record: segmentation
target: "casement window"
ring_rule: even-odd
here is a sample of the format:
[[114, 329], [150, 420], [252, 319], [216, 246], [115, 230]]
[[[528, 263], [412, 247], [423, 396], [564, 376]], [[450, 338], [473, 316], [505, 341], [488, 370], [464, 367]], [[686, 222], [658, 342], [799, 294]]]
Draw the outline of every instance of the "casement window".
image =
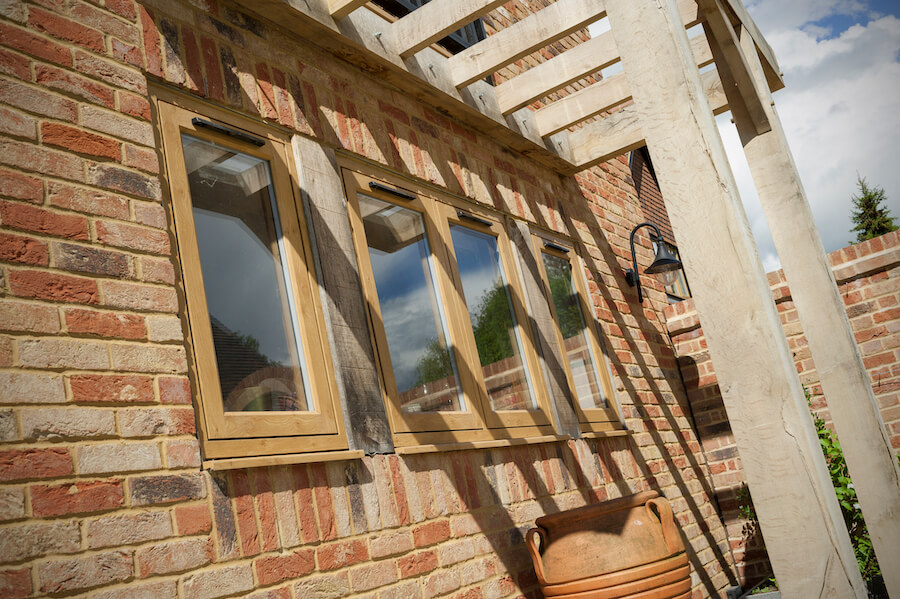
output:
[[354, 240], [387, 409], [397, 448], [501, 439], [528, 439], [553, 434], [547, 396], [523, 303], [516, 267], [501, 216], [406, 180], [389, 178], [376, 169], [355, 164], [343, 170]]
[[174, 224], [190, 333], [191, 353], [204, 455], [206, 459], [315, 452], [347, 448], [315, 275], [315, 270], [288, 137], [269, 128], [204, 105], [202, 114], [183, 107], [200, 105], [184, 99], [155, 99], [162, 136], [167, 184], [172, 200]]
[[600, 432], [621, 428], [614, 401], [610, 375], [584, 280], [584, 268], [572, 245], [565, 241], [545, 233], [533, 233], [532, 238], [535, 253], [539, 255], [546, 295], [549, 301], [556, 326], [556, 336], [564, 361], [568, 384], [583, 432]]

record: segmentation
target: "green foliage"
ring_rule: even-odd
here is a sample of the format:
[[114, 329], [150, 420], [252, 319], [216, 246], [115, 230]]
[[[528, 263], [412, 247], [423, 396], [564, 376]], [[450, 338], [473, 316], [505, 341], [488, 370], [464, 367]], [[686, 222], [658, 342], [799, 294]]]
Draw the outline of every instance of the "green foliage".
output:
[[425, 384], [451, 376], [452, 372], [451, 357], [448, 349], [442, 344], [438, 338], [434, 338], [428, 345], [425, 352], [418, 361], [416, 367], [417, 377], [415, 386], [425, 385]]
[[572, 288], [572, 276], [568, 262], [561, 260], [545, 260], [545, 264], [551, 293], [558, 319], [559, 326], [565, 340], [581, 333], [584, 328], [584, 321], [578, 303], [578, 299]]
[[514, 350], [511, 334], [513, 323], [507, 290], [504, 285], [497, 283], [491, 291], [484, 295], [478, 307], [473, 311], [473, 330], [481, 365], [485, 366], [513, 356]]
[[890, 216], [890, 210], [883, 204], [887, 199], [883, 188], [877, 186], [869, 187], [864, 177], [858, 176], [859, 194], [851, 196], [854, 208], [851, 214], [851, 219], [855, 226], [849, 231], [857, 233], [856, 243], [894, 231], [898, 228], [894, 223], [894, 218]]

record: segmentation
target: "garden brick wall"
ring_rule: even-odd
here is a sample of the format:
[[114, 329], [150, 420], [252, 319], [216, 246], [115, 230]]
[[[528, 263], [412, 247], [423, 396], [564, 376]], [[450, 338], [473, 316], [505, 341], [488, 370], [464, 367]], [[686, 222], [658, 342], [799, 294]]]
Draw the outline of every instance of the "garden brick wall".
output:
[[[900, 233], [895, 232], [830, 253], [829, 258], [864, 363], [868, 371], [893, 448], [900, 453]], [[701, 324], [691, 299], [665, 308], [668, 330], [677, 354], [700, 440], [708, 459], [717, 499], [725, 519], [740, 576], [753, 581], [768, 575], [770, 568], [758, 531], [739, 516], [736, 493], [744, 483], [740, 460], [725, 412], [714, 369], [707, 352]], [[827, 403], [783, 273], [779, 270], [768, 275], [774, 297], [801, 381], [810, 392], [812, 409], [830, 425]]]
[[[539, 515], [654, 487], [671, 500], [690, 550], [695, 598], [716, 596], [735, 581], [729, 543], [712, 501], [714, 490], [704, 455], [690, 425], [687, 401], [662, 316], [666, 295], [650, 281], [643, 306], [624, 282], [630, 229], [643, 218], [625, 157], [570, 177], [561, 177], [288, 32], [225, 1], [44, 0], [0, 3], [0, 596], [8, 598], [87, 595], [105, 599], [251, 597], [257, 599], [330, 597], [495, 599], [537, 596], [536, 583], [521, 536]], [[602, 328], [617, 394], [630, 435], [518, 447], [413, 456], [379, 455], [357, 460], [219, 472], [203, 471], [196, 430], [168, 199], [164, 192], [147, 80], [161, 82], [377, 163], [579, 240], [597, 318]], [[493, 16], [492, 28], [521, 8], [512, 1]], [[649, 243], [641, 242], [640, 261], [652, 260]]]

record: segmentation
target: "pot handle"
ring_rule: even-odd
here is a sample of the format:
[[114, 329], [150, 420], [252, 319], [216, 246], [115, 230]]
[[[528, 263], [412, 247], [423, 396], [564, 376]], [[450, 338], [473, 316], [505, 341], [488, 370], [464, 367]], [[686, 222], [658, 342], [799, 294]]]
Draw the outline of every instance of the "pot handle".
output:
[[545, 530], [539, 527], [528, 530], [526, 534], [525, 541], [533, 562], [535, 572], [539, 582], [544, 587], [547, 583], [544, 574], [542, 560], [539, 547], [535, 540], [535, 536], [540, 536], [540, 544], [542, 547], [546, 545], [545, 534]]
[[646, 508], [649, 514], [658, 518], [660, 522], [664, 539], [668, 550], [672, 554], [678, 553], [685, 550], [680, 535], [674, 520], [673, 512], [670, 504], [665, 498], [659, 497], [647, 501]]

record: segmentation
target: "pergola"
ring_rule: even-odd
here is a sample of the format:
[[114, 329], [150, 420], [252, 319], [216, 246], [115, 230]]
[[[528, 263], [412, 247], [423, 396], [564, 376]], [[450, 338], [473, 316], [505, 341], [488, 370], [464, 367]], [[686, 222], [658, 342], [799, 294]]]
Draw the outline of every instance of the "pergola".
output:
[[[449, 58], [431, 44], [503, 4], [506, 0], [434, 0], [392, 23], [376, 11], [364, 9], [367, 0], [237, 0], [248, 9], [280, 23], [340, 57], [563, 174], [572, 174], [646, 144], [649, 148], [685, 266], [778, 583], [786, 597], [866, 597], [804, 397], [713, 116], [731, 110], [831, 411], [890, 594], [900, 598], [900, 479], [881, 416], [770, 94], [784, 86], [774, 54], [739, 0], [559, 0]], [[494, 87], [482, 78], [606, 16], [611, 29]], [[624, 70], [534, 110], [528, 105], [619, 61]], [[700, 24], [703, 32], [689, 40], [688, 29]]]

